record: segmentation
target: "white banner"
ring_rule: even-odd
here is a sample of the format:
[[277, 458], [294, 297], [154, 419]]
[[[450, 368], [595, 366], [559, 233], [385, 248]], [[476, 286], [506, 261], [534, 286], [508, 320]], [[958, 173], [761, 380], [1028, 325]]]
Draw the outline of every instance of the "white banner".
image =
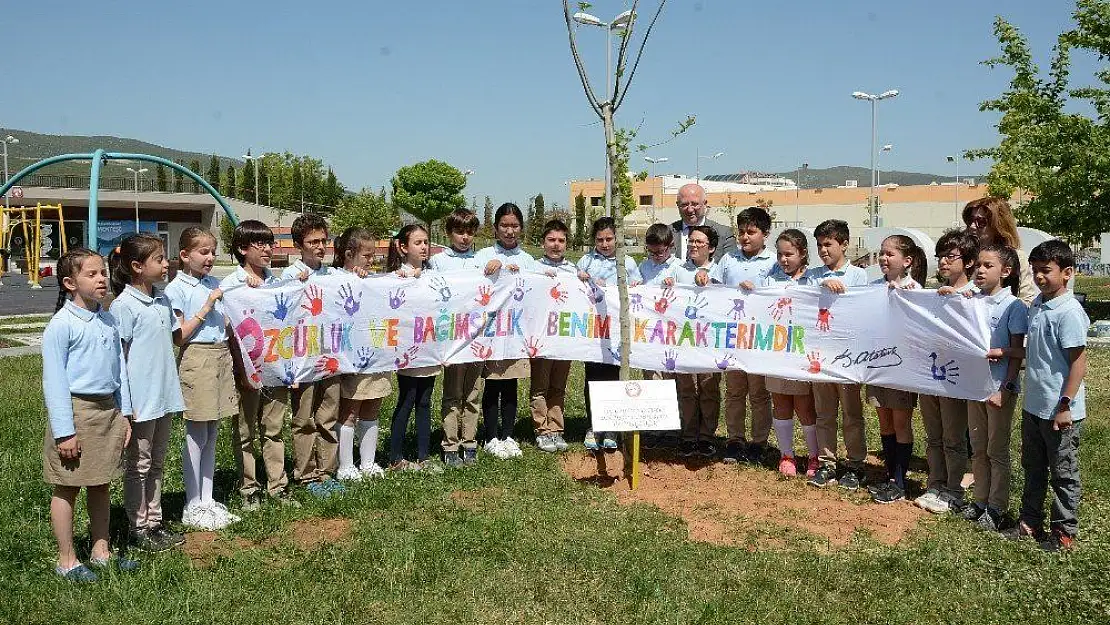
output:
[[[612, 363], [620, 361], [617, 287], [596, 288], [566, 273], [554, 278], [539, 274], [502, 274], [494, 280], [467, 272], [441, 273], [426, 271], [420, 278], [329, 276], [267, 288], [240, 287], [227, 291], [224, 298], [254, 384], [281, 386], [347, 372], [373, 372], [451, 363], [532, 357]], [[993, 391], [987, 358], [989, 335], [984, 302], [959, 296], [939, 297], [935, 291], [892, 291], [884, 287], [857, 288], [839, 296], [817, 287], [774, 287], [748, 292], [718, 286], [631, 287], [632, 367], [677, 372], [745, 371], [784, 378], [817, 381], [872, 383], [916, 392], [982, 400]]]

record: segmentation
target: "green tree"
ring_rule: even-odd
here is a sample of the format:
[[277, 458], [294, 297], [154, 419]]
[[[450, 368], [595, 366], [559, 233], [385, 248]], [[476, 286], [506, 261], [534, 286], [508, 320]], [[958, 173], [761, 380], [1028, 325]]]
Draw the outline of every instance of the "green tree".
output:
[[[184, 176], [180, 170], [181, 169], [174, 168], [173, 173], [173, 190], [177, 193], [182, 193], [185, 191], [184, 182]], [[185, 167], [185, 162], [179, 159], [174, 161], [178, 166]]]
[[220, 167], [219, 160], [216, 155], [212, 155], [209, 161], [207, 170], [205, 174], [205, 180], [216, 189], [220, 189], [221, 182], [220, 177]]
[[237, 180], [236, 171], [234, 165], [229, 164], [223, 179], [222, 190], [223, 195], [234, 198], [238, 197], [237, 192]]
[[[339, 206], [345, 192], [344, 188], [338, 181], [333, 171], [329, 166], [323, 190], [323, 204], [330, 207], [335, 207]], [[323, 212], [329, 212], [335, 209], [326, 208]]]
[[542, 235], [543, 227], [547, 219], [547, 215], [544, 198], [542, 193], [535, 196], [532, 205], [532, 209], [528, 225], [527, 240], [534, 245], [539, 244], [542, 239]]
[[1007, 67], [1014, 71], [1008, 89], [997, 98], [981, 102], [980, 110], [1001, 113], [997, 126], [1002, 139], [997, 147], [967, 151], [966, 156], [972, 159], [989, 158], [995, 161], [987, 180], [990, 193], [1007, 197], [1020, 188], [1031, 198], [1016, 209], [1020, 223], [1045, 230], [1076, 244], [1085, 244], [1103, 232], [1110, 221], [1110, 123], [1110, 71], [1105, 64], [1095, 72], [1096, 84], [1075, 86], [1070, 76], [1070, 58], [1073, 48], [1091, 54], [1105, 62], [1110, 56], [1110, 3], [1105, 0], [1078, 0], [1073, 15], [1075, 27], [1058, 36], [1049, 70], [1045, 76], [1033, 61], [1028, 41], [1018, 29], [1001, 17], [996, 19], [994, 33], [1001, 45], [1001, 55], [983, 62], [990, 68]]
[[434, 159], [399, 168], [392, 180], [393, 202], [397, 208], [417, 218], [429, 226], [454, 210], [466, 206], [465, 198], [461, 192], [466, 184], [466, 177], [456, 168], [446, 163]]
[[156, 168], [156, 180], [157, 190], [161, 192], [166, 192], [168, 189], [167, 173], [163, 164], [159, 163]]
[[493, 221], [494, 209], [491, 198], [487, 195], [484, 202], [483, 215], [481, 225], [481, 232], [487, 237], [492, 238], [493, 234]]
[[585, 227], [587, 219], [586, 206], [586, 197], [580, 192], [575, 198], [573, 237], [573, 246], [580, 250], [585, 244]]
[[[194, 173], [201, 176], [201, 162], [197, 159], [193, 159], [189, 165], [189, 169]], [[194, 180], [190, 180], [190, 184], [194, 193], [200, 193], [200, 185]]]
[[244, 165], [241, 173], [238, 177], [238, 198], [250, 202], [255, 202], [255, 183], [254, 164], [253, 159], [247, 159]]
[[225, 253], [231, 254], [233, 251], [231, 247], [235, 227], [231, 221], [225, 216], [221, 216], [219, 223], [220, 239]]
[[291, 167], [291, 200], [295, 207], [295, 210], [303, 210], [304, 189], [302, 171], [301, 166], [299, 161], [294, 161]]
[[357, 193], [346, 195], [340, 199], [339, 207], [331, 219], [331, 225], [336, 234], [341, 233], [349, 227], [356, 226], [368, 229], [377, 237], [387, 237], [400, 226], [400, 214], [387, 197], [384, 187], [378, 193], [368, 188], [364, 188]]
[[268, 182], [269, 171], [265, 164], [265, 160], [259, 160], [257, 164], [258, 170], [258, 182], [261, 204], [269, 206], [274, 206], [269, 195], [272, 190], [272, 186]]

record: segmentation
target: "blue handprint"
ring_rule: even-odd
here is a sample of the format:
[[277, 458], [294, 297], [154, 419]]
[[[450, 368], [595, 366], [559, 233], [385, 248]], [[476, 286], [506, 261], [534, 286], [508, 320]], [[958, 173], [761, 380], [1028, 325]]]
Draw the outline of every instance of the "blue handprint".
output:
[[338, 292], [338, 299], [336, 300], [342, 307], [348, 316], [353, 316], [360, 308], [363, 293], [361, 289], [359, 290], [357, 300], [354, 296], [354, 290], [351, 284], [348, 283], [341, 286]]
[[358, 359], [355, 364], [357, 369], [363, 370], [369, 366], [375, 351], [372, 347], [362, 347], [357, 350]]
[[388, 295], [389, 297], [389, 304], [392, 309], [398, 309], [405, 303], [405, 290], [400, 288], [395, 291], [390, 291]]
[[938, 360], [938, 356], [934, 351], [929, 355], [932, 361], [931, 370], [932, 379], [940, 381], [945, 381], [951, 384], [956, 385], [955, 379], [959, 377], [959, 366], [955, 364], [955, 360], [950, 360], [946, 363], [941, 365], [937, 364]]
[[432, 290], [436, 292], [441, 302], [446, 303], [452, 298], [452, 292], [448, 283], [443, 277], [438, 276], [431, 279], [428, 285]]
[[676, 367], [677, 361], [677, 353], [673, 350], [669, 350], [665, 353], [665, 357], [663, 363], [664, 368], [668, 371], [674, 371]]
[[296, 379], [296, 374], [292, 363], [286, 363], [284, 366], [284, 373], [282, 381], [285, 386], [291, 386], [295, 383]]
[[610, 347], [608, 350], [612, 359], [615, 364], [621, 364], [621, 353], [619, 347], [615, 348]]
[[700, 315], [701, 309], [708, 305], [708, 301], [700, 294], [696, 296], [691, 296], [687, 298], [687, 305], [684, 314], [686, 318], [693, 320], [697, 319]]
[[271, 312], [274, 318], [279, 321], [285, 320], [288, 314], [289, 310], [288, 306], [289, 302], [285, 295], [281, 293], [279, 293], [274, 296], [275, 304], [275, 309]]

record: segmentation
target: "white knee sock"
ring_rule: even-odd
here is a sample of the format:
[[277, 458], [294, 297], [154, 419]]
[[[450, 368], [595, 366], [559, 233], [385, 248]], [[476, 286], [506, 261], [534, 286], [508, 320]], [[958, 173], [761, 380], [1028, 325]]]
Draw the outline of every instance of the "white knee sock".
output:
[[784, 457], [792, 458], [794, 454], [793, 447], [793, 443], [794, 423], [793, 419], [776, 419], [773, 420], [776, 437], [780, 451]]
[[339, 449], [338, 448], [339, 464], [339, 469], [354, 469], [354, 460], [353, 447], [355, 432], [355, 428], [349, 425], [341, 424], [338, 429]]
[[820, 453], [818, 446], [817, 428], [816, 425], [802, 425], [802, 430], [807, 444], [809, 457], [813, 458], [817, 458]]
[[183, 476], [186, 498], [186, 506], [194, 505], [202, 500], [200, 486], [202, 453], [207, 441], [208, 430], [207, 423], [186, 420], [186, 435], [182, 458]]
[[375, 420], [359, 420], [357, 437], [359, 441], [360, 463], [360, 469], [365, 471], [369, 469], [375, 462], [379, 433], [379, 422], [376, 418]]
[[219, 427], [219, 422], [215, 421], [206, 422], [207, 428], [207, 439], [201, 455], [200, 472], [200, 496], [202, 502], [213, 503], [213, 488], [216, 459], [216, 450]]

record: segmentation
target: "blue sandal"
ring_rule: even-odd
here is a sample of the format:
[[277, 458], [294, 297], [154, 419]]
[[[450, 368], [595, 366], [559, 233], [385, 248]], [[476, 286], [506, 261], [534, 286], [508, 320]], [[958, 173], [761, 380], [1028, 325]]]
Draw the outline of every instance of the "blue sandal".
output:
[[122, 572], [130, 572], [136, 570], [140, 565], [139, 561], [121, 555], [113, 554], [107, 559], [97, 559], [90, 557], [88, 563], [89, 567], [101, 570], [109, 569], [114, 563], [116, 568]]
[[83, 564], [80, 563], [67, 571], [56, 565], [55, 571], [58, 575], [69, 581], [80, 583], [90, 583], [98, 581], [98, 576], [93, 571]]

